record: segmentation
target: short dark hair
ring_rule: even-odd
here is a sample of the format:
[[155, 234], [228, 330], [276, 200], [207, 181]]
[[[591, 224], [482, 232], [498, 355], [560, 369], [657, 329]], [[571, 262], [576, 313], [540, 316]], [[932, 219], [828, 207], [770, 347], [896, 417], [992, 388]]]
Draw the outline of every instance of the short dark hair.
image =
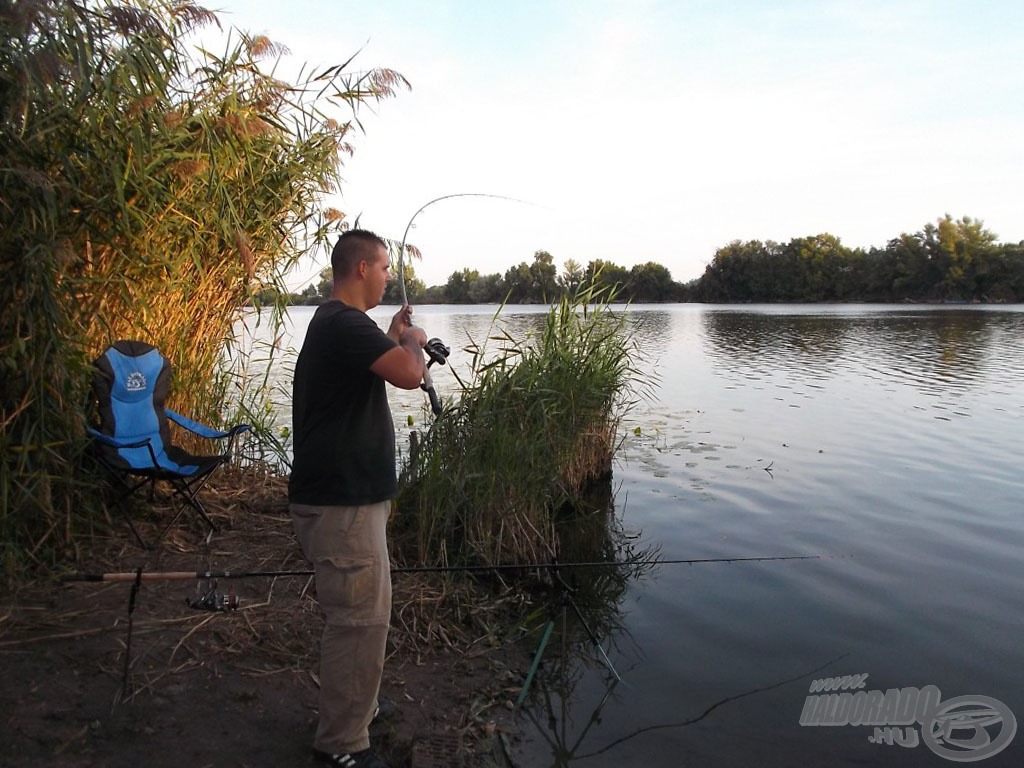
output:
[[336, 281], [350, 276], [355, 270], [359, 262], [363, 260], [371, 261], [376, 259], [378, 247], [384, 247], [387, 251], [387, 246], [383, 239], [371, 231], [360, 229], [352, 229], [341, 234], [333, 250], [331, 261], [333, 277]]

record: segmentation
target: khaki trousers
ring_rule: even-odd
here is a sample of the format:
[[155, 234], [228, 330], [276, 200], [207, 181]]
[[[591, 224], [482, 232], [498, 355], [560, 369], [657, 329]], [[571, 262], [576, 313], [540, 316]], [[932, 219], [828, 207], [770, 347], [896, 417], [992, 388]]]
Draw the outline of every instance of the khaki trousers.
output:
[[386, 527], [391, 501], [357, 507], [290, 505], [294, 528], [304, 554], [314, 565], [317, 597], [326, 617], [321, 648], [320, 671], [319, 721], [314, 743], [315, 749], [332, 754], [355, 752], [369, 748], [368, 729], [375, 709], [382, 674], [391, 607], [391, 580], [386, 538]]

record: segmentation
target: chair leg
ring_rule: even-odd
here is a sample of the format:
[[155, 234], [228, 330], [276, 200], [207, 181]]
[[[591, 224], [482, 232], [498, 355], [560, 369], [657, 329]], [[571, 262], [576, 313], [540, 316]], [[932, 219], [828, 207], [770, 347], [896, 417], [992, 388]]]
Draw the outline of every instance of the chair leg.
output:
[[192, 508], [198, 518], [209, 527], [209, 534], [217, 532], [218, 528], [209, 516], [201, 500], [197, 497], [196, 492], [188, 483], [180, 480], [170, 480], [174, 496], [180, 497], [180, 502], [174, 515], [152, 542], [148, 543], [142, 538], [127, 512], [125, 512], [125, 518], [132, 532], [142, 548], [152, 550], [159, 544], [184, 513], [187, 508]]
[[193, 498], [194, 506], [198, 514], [209, 527], [212, 533], [218, 532], [219, 529], [208, 515], [203, 504], [198, 498]]
[[205, 476], [196, 484], [196, 488], [184, 481], [178, 481], [174, 483], [175, 494], [181, 497], [186, 504], [194, 509], [197, 515], [210, 529], [211, 533], [218, 531], [218, 528], [209, 516], [202, 502], [198, 497], [197, 492], [205, 482]]
[[[191, 507], [197, 516], [209, 529], [210, 534], [217, 532], [218, 528], [209, 515], [198, 495], [199, 490], [203, 487], [216, 467], [212, 467], [200, 476], [189, 481], [177, 478], [159, 478], [169, 482], [172, 487], [174, 495], [180, 497], [182, 502], [175, 514], [152, 542], [148, 542], [144, 539], [133, 521], [129, 510], [125, 508], [123, 502], [144, 486], [149, 485], [148, 498], [153, 503], [157, 478], [148, 476], [137, 482], [130, 481], [125, 475], [102, 461], [104, 467], [119, 486], [120, 493], [112, 504], [119, 508], [133, 536], [142, 549], [151, 550], [155, 548], [184, 513], [186, 506]], [[225, 455], [218, 464], [227, 460]]]
[[185, 511], [186, 505], [182, 504], [178, 509], [173, 517], [163, 529], [154, 541], [152, 547], [148, 547], [151, 549], [161, 542], [162, 540], [171, 528], [178, 520]]
[[123, 515], [132, 533], [142, 549], [146, 550], [150, 550], [154, 547], [148, 544], [142, 537], [133, 522], [130, 513], [126, 510], [122, 510]]
[[155, 484], [152, 478], [147, 478], [137, 483], [132, 483], [111, 471], [112, 475], [121, 487], [121, 493], [112, 503], [119, 508], [133, 535], [143, 550], [150, 550], [154, 547], [145, 541], [134, 524], [130, 511], [125, 508], [124, 502], [139, 489], [148, 484], [150, 485], [150, 495]]
[[[181, 498], [181, 502], [173, 517], [150, 544], [143, 539], [126, 511], [125, 518], [132, 532], [142, 548], [148, 550], [154, 549], [163, 539], [184, 513], [187, 507], [191, 507], [196, 514], [210, 529], [210, 534], [219, 530], [208, 515], [202, 503], [196, 496], [188, 484], [183, 481], [171, 480], [173, 495]], [[155, 482], [148, 480], [151, 484], [151, 488], [155, 488]], [[130, 490], [129, 493], [142, 485], [140, 484]]]
[[197, 512], [210, 528], [211, 532], [217, 532], [218, 528], [209, 517], [203, 504], [198, 495], [201, 490], [211, 478], [214, 471], [220, 466], [227, 461], [227, 454], [220, 456], [220, 461], [199, 477], [195, 477], [190, 481], [180, 480], [180, 493]]

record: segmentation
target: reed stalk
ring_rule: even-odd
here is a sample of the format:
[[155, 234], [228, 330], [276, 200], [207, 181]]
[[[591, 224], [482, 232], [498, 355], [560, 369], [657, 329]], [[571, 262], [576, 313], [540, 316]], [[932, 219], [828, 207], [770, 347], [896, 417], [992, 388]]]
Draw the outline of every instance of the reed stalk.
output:
[[268, 74], [281, 50], [264, 37], [231, 31], [223, 37], [223, 53], [196, 49], [187, 42], [194, 29], [217, 22], [214, 14], [189, 2], [154, 0], [67, 3], [49, 0], [0, 3], [0, 272], [5, 276], [0, 286], [0, 541], [6, 566], [42, 555], [38, 542], [46, 536], [54, 554], [74, 537], [75, 520], [95, 513], [101, 504], [83, 464], [90, 361], [117, 339], [140, 339], [155, 344], [176, 366], [170, 406], [206, 423], [221, 423], [226, 382], [219, 369], [236, 318], [255, 292], [270, 285], [283, 290], [286, 270], [341, 226], [336, 212], [323, 209], [323, 196], [339, 187], [341, 166], [361, 103], [387, 98], [407, 82], [391, 70], [350, 71], [347, 65], [302, 73], [291, 83]]

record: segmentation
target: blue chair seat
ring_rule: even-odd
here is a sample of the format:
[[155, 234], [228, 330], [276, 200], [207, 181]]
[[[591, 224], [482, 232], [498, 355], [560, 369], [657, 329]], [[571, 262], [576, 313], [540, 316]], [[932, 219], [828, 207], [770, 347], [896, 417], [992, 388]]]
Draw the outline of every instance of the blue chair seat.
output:
[[[99, 428], [89, 428], [101, 462], [120, 485], [123, 498], [145, 487], [152, 488], [157, 481], [168, 481], [182, 504], [153, 544], [158, 543], [186, 509], [190, 507], [212, 532], [217, 530], [197, 494], [216, 468], [229, 462], [236, 436], [250, 429], [249, 425], [237, 425], [223, 432], [194, 421], [165, 407], [172, 370], [170, 362], [152, 345], [137, 341], [118, 341], [94, 361], [93, 391], [99, 406]], [[203, 438], [211, 440], [227, 440], [225, 452], [209, 455], [194, 455], [173, 444], [170, 438], [169, 420]], [[129, 527], [143, 548], [152, 548], [140, 534], [131, 518], [127, 516]]]

